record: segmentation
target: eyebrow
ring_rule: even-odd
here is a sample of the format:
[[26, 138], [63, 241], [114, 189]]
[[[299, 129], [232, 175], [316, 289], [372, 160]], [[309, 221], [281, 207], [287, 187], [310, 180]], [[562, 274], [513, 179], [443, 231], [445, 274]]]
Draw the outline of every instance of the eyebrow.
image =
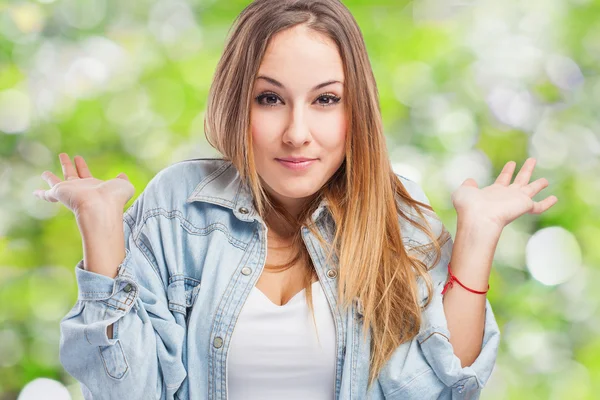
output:
[[[262, 79], [267, 81], [280, 88], [284, 89], [284, 85], [278, 81], [273, 78], [267, 76], [261, 75], [260, 75], [255, 79]], [[342, 82], [338, 80], [331, 80], [324, 82], [317, 85], [310, 90], [314, 91], [324, 87], [335, 83], [339, 83], [343, 85], [343, 82]]]

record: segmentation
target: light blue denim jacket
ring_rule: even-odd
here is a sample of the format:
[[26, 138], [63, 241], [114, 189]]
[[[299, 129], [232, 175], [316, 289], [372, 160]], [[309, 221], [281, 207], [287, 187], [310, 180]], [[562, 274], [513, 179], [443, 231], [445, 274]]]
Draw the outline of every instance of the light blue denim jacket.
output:
[[[235, 324], [243, 305], [262, 272], [266, 255], [266, 226], [253, 207], [249, 188], [243, 184], [232, 162], [216, 158], [204, 158], [179, 162], [162, 169], [123, 215], [126, 252], [115, 279], [84, 270], [82, 259], [75, 267], [78, 295], [75, 305], [61, 320], [60, 360], [67, 372], [80, 382], [86, 399], [204, 399], [219, 400], [227, 398], [226, 359]], [[431, 304], [423, 312], [423, 322], [418, 336], [398, 347], [367, 393], [370, 334], [363, 342], [361, 304], [357, 299], [344, 314], [337, 308], [337, 265], [326, 264], [324, 250], [307, 228], [303, 227], [302, 235], [334, 317], [336, 336], [336, 377], [331, 389], [333, 399], [477, 399], [495, 364], [500, 335], [490, 304], [486, 299], [485, 329], [481, 353], [472, 365], [463, 368], [453, 352], [441, 297], [452, 249], [452, 239], [444, 245], [442, 258], [431, 272], [435, 291]], [[333, 222], [324, 200], [311, 216], [325, 240], [332, 240]], [[426, 236], [409, 224], [399, 219], [405, 244], [424, 243]], [[416, 182], [398, 175], [413, 198], [428, 203], [427, 197]], [[441, 223], [431, 219], [435, 234], [440, 234]], [[106, 334], [108, 324], [114, 324], [112, 340]], [[419, 280], [423, 303], [427, 295], [424, 284]]]

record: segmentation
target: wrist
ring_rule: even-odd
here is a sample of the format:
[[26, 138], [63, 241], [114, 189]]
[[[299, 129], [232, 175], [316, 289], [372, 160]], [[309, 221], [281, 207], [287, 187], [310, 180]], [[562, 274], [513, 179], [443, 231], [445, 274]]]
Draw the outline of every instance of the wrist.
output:
[[115, 231], [122, 231], [123, 227], [123, 212], [114, 208], [102, 206], [103, 207], [91, 207], [82, 209], [77, 213], [76, 218], [77, 224], [81, 234], [84, 235], [92, 234], [95, 232], [103, 234], [110, 234]]
[[495, 250], [502, 231], [495, 226], [474, 218], [464, 216], [458, 220], [451, 261], [452, 274], [458, 278], [463, 285], [478, 291], [483, 291], [487, 288], [492, 266]]
[[468, 291], [472, 293], [482, 295], [486, 295], [490, 287], [488, 282], [486, 290], [477, 290], [469, 287], [462, 283], [453, 273], [451, 267], [451, 263], [449, 263], [447, 267], [448, 269], [448, 278], [446, 283], [441, 294], [444, 295], [448, 289], [454, 287], [455, 282], [459, 286]]
[[490, 241], [497, 241], [502, 233], [503, 228], [494, 222], [474, 213], [464, 213], [460, 214], [457, 214], [457, 234], [459, 229], [468, 233], [473, 240]]

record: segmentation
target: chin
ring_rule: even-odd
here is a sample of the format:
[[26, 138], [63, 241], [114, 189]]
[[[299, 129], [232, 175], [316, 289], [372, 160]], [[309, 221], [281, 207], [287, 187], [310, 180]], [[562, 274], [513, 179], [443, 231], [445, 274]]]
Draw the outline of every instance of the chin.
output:
[[296, 186], [289, 180], [282, 185], [276, 185], [273, 190], [280, 196], [290, 199], [299, 199], [308, 197], [316, 193], [320, 189], [316, 185], [308, 183], [306, 185], [299, 182]]

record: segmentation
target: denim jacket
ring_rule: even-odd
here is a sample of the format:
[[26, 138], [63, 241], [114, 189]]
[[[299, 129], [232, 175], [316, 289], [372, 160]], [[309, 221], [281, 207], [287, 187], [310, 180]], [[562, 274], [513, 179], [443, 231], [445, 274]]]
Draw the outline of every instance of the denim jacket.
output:
[[[203, 158], [178, 162], [159, 171], [123, 215], [126, 252], [115, 279], [83, 269], [83, 259], [74, 268], [79, 293], [76, 303], [60, 322], [60, 360], [66, 371], [80, 381], [85, 399], [202, 399], [219, 400], [227, 398], [226, 359], [236, 320], [251, 290], [261, 274], [266, 258], [266, 225], [253, 206], [251, 193], [230, 161], [218, 158]], [[449, 240], [444, 246], [441, 260], [431, 271], [435, 289], [431, 303], [423, 312], [423, 323], [417, 336], [399, 346], [367, 393], [370, 350], [370, 333], [363, 341], [361, 303], [357, 299], [345, 313], [337, 308], [337, 266], [326, 263], [324, 250], [309, 229], [303, 226], [302, 234], [333, 315], [336, 335], [336, 377], [331, 389], [333, 399], [477, 399], [493, 370], [501, 333], [487, 299], [482, 350], [472, 365], [463, 368], [449, 341], [450, 334], [442, 305], [441, 292], [446, 279], [453, 241]], [[333, 222], [324, 199], [310, 218], [327, 241], [333, 238]], [[409, 224], [400, 220], [404, 244], [424, 243], [426, 236]], [[398, 175], [413, 198], [428, 203], [427, 197], [416, 182]], [[427, 298], [426, 286], [419, 280], [423, 303]], [[435, 234], [440, 234], [441, 223], [431, 219]], [[113, 338], [107, 337], [107, 327], [113, 323]]]

